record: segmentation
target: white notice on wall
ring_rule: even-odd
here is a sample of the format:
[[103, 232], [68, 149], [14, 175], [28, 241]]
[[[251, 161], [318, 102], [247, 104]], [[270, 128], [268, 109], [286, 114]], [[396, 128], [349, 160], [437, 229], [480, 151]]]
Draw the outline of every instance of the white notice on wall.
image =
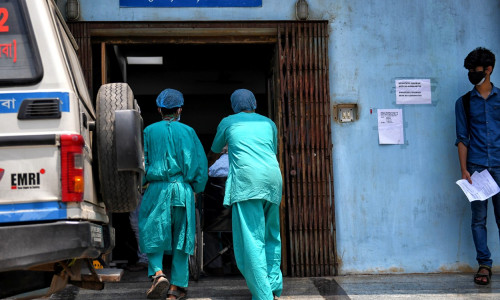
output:
[[407, 79], [403, 80], [396, 80], [396, 104], [431, 104], [431, 88], [430, 79]]
[[377, 109], [378, 119], [379, 144], [404, 144], [403, 122], [402, 113], [402, 109]]

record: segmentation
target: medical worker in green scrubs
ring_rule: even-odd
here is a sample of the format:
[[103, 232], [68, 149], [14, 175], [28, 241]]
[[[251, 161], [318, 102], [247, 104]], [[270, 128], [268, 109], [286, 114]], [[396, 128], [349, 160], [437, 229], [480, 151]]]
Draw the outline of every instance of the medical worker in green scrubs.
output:
[[[208, 177], [207, 160], [201, 142], [192, 128], [179, 122], [184, 101], [183, 96], [178, 90], [166, 89], [159, 94], [156, 101], [162, 120], [144, 128], [145, 180], [149, 184], [144, 194], [139, 213], [140, 246], [142, 251], [146, 253], [149, 259], [148, 274], [153, 280], [153, 285], [147, 293], [147, 298], [159, 298], [162, 292], [171, 284], [167, 299], [181, 299], [186, 296], [189, 276], [188, 261], [189, 255], [193, 254], [195, 239], [195, 193], [203, 192]], [[162, 262], [164, 253], [172, 255], [172, 267], [170, 284], [163, 272]]]
[[256, 106], [256, 100], [254, 95], [251, 91], [244, 89], [238, 89], [231, 96], [231, 105], [235, 113], [223, 119], [218, 126], [216, 135], [211, 148], [210, 156], [221, 152], [224, 146], [228, 144], [229, 170], [224, 201], [224, 206], [232, 206], [232, 227], [234, 252], [237, 265], [243, 275], [252, 294], [252, 299], [272, 300], [280, 296], [282, 291], [282, 274], [280, 269], [281, 255], [279, 212], [279, 206], [282, 195], [282, 177], [277, 158], [277, 128], [272, 120], [255, 112]]

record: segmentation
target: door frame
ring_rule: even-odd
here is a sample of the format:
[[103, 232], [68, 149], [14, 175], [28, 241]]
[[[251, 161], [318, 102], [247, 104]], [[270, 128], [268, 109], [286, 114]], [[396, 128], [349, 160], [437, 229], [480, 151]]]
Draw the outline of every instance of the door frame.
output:
[[[92, 44], [101, 44], [101, 84], [107, 83], [106, 75], [105, 49], [108, 44], [276, 44], [276, 53], [268, 83], [268, 101], [275, 104], [267, 107], [273, 112], [280, 136], [279, 159], [284, 180], [283, 197], [280, 207], [280, 213], [282, 244], [282, 267], [284, 275], [297, 276], [329, 276], [338, 274], [338, 262], [336, 250], [335, 203], [334, 199], [330, 107], [328, 69], [328, 21], [222, 21], [218, 22], [69, 22], [68, 24], [80, 48], [78, 53], [91, 95], [93, 95]], [[308, 181], [308, 174], [313, 174], [313, 169], [305, 170], [308, 157], [318, 155], [316, 149], [308, 149], [304, 142], [292, 143], [293, 138], [300, 136], [304, 139], [304, 129], [295, 117], [302, 117], [317, 117], [317, 131], [313, 131], [313, 135], [321, 135], [321, 160], [314, 160], [314, 172], [318, 174], [317, 183]], [[303, 59], [310, 53], [319, 50], [318, 54], [314, 59], [322, 62], [308, 67], [297, 60], [301, 54]], [[303, 111], [318, 98], [321, 102], [309, 107], [313, 110], [308, 113]], [[309, 200], [313, 203], [314, 211], [307, 213]], [[307, 248], [309, 242], [316, 243], [315, 247]], [[313, 191], [310, 197], [306, 195], [309, 189]], [[320, 170], [320, 163], [328, 166]], [[320, 240], [327, 245], [317, 245]], [[321, 235], [316, 233], [322, 229]], [[322, 237], [319, 241], [314, 238]], [[315, 126], [312, 122], [308, 126]]]

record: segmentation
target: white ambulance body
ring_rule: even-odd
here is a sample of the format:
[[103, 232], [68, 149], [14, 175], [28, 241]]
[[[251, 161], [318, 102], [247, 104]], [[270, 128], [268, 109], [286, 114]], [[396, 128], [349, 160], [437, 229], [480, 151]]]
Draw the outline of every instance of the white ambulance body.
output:
[[[0, 298], [30, 289], [1, 286], [9, 278], [22, 277], [34, 270], [64, 277], [66, 268], [76, 265], [75, 261], [87, 261], [110, 251], [114, 245], [114, 229], [109, 225], [108, 212], [130, 212], [137, 205], [143, 168], [142, 143], [141, 139], [142, 123], [138, 106], [128, 85], [121, 83], [102, 85], [94, 103], [90, 97], [75, 50], [75, 43], [52, 0], [0, 0]], [[65, 276], [71, 280], [81, 279]]]

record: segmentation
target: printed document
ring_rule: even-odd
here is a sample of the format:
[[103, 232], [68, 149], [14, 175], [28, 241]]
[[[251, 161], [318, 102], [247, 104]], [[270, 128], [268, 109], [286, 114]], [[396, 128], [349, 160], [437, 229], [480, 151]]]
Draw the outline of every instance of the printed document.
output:
[[478, 200], [485, 200], [496, 194], [500, 192], [500, 188], [494, 180], [489, 172], [486, 169], [479, 173], [475, 171], [471, 177], [472, 183], [471, 185], [466, 179], [459, 180], [455, 183], [460, 186], [470, 202]]
[[402, 117], [402, 109], [377, 109], [378, 117], [378, 126], [379, 140], [379, 144], [404, 144], [403, 118]]
[[396, 80], [396, 104], [431, 104], [431, 79], [406, 79], [404, 80]]

